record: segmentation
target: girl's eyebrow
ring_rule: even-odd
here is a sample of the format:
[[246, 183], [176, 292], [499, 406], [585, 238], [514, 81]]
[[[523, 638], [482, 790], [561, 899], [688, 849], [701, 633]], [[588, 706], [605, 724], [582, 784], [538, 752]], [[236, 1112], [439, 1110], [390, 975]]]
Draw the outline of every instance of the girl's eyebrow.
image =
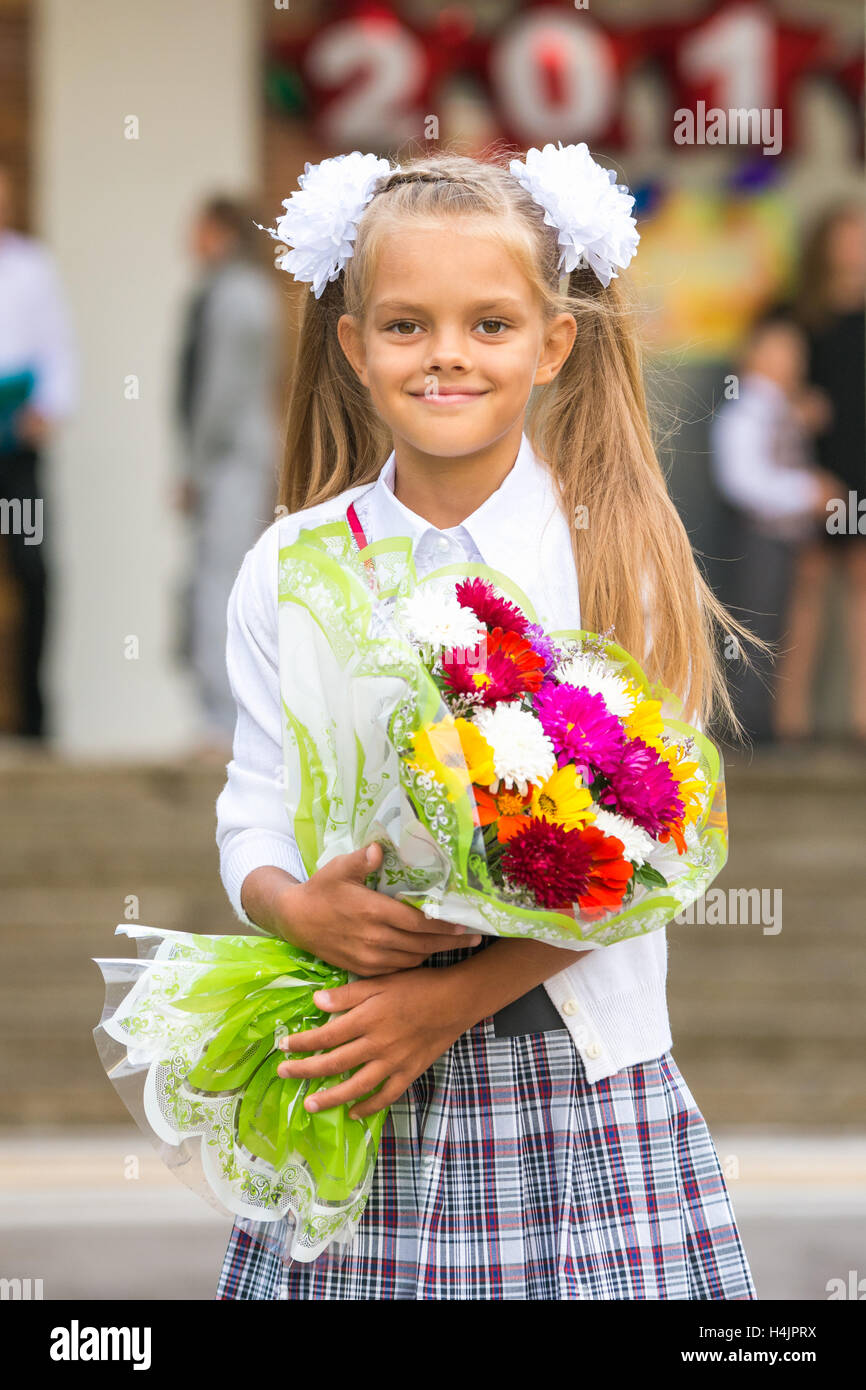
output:
[[[500, 309], [517, 309], [521, 308], [521, 302], [516, 298], [505, 296], [494, 299], [475, 302], [467, 307], [473, 312], [479, 313], [485, 310]], [[424, 312], [425, 306], [421, 304], [413, 304], [407, 301], [383, 300], [374, 307], [378, 310], [392, 312]]]

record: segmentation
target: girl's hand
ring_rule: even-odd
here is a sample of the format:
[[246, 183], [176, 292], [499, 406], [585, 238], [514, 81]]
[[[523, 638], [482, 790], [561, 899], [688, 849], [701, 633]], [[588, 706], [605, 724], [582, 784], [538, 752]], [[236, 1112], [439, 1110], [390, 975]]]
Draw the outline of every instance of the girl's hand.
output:
[[336, 857], [302, 883], [292, 883], [281, 893], [278, 916], [282, 936], [332, 965], [366, 978], [416, 968], [433, 953], [478, 944], [481, 936], [468, 934], [464, 926], [438, 920], [433, 925], [419, 909], [367, 887], [364, 878], [382, 864], [383, 850], [377, 842], [361, 850]]
[[[305, 1100], [305, 1108], [311, 1112], [353, 1102], [350, 1115], [359, 1119], [391, 1105], [475, 1020], [470, 999], [453, 970], [421, 968], [354, 982], [334, 989], [314, 993], [316, 1006], [341, 1015], [316, 1028], [286, 1037], [278, 1044], [285, 1052], [331, 1050], [319, 1056], [282, 1061], [277, 1068], [278, 1076], [309, 1078], [337, 1075], [352, 1068], [360, 1068], [353, 1076]], [[365, 1102], [359, 1099], [381, 1085]]]

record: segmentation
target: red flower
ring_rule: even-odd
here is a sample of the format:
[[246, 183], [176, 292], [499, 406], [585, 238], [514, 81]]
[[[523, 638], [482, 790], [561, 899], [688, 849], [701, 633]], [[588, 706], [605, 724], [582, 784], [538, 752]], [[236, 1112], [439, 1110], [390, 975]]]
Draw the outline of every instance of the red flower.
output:
[[479, 578], [460, 581], [456, 586], [456, 595], [459, 603], [473, 612], [490, 630], [500, 626], [504, 631], [513, 631], [521, 635], [525, 633], [529, 625], [528, 619], [517, 606], [498, 596], [490, 584]]
[[525, 826], [507, 840], [501, 861], [503, 870], [514, 883], [529, 888], [542, 908], [568, 912], [576, 901], [585, 917], [591, 920], [606, 915], [620, 905], [634, 868], [622, 858], [623, 844], [617, 837], [605, 836], [598, 827], [588, 826], [579, 831], [566, 829], [541, 817], [528, 819]]
[[[545, 661], [526, 639], [513, 632], [497, 627], [486, 637], [486, 659], [484, 670], [457, 657], [454, 652], [447, 653], [442, 660], [445, 682], [454, 694], [481, 694], [481, 704], [487, 706], [517, 698], [527, 692], [537, 692], [542, 682], [545, 669]], [[478, 650], [484, 649], [480, 642]]]
[[590, 844], [593, 852], [593, 865], [586, 891], [577, 898], [583, 916], [590, 920], [605, 916], [620, 906], [633, 872], [633, 865], [622, 858], [624, 845], [616, 836], [605, 836], [599, 828], [589, 825], [580, 832], [584, 842]]

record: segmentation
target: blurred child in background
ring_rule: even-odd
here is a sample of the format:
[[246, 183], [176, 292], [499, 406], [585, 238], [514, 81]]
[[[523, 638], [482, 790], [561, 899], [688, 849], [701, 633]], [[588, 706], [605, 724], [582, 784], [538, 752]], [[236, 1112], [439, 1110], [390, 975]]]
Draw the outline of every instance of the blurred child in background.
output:
[[793, 576], [787, 651], [781, 664], [776, 728], [788, 738], [808, 738], [813, 731], [812, 686], [825, 618], [827, 585], [833, 569], [840, 569], [843, 583], [849, 681], [849, 722], [854, 741], [866, 746], [866, 456], [866, 216], [861, 206], [847, 203], [823, 213], [805, 244], [800, 281], [802, 288], [795, 312], [807, 335], [809, 381], [823, 396], [827, 408], [818, 424], [814, 447], [819, 464], [840, 480], [836, 496], [841, 505], [830, 509], [823, 526], [799, 551]]
[[[808, 434], [826, 420], [826, 402], [806, 387], [807, 347], [806, 337], [787, 309], [774, 308], [761, 315], [752, 326], [741, 354], [737, 396], [723, 404], [712, 424], [713, 473], [720, 492], [738, 513], [739, 533], [734, 604], [747, 610], [752, 631], [774, 645], [785, 635], [793, 574], [799, 549], [822, 523], [829, 498], [839, 495], [842, 481], [814, 464]], [[754, 669], [743, 670], [731, 682], [738, 692], [738, 715], [755, 743], [769, 742], [784, 731], [778, 727], [775, 693], [780, 678], [771, 679], [771, 663], [756, 656]]]

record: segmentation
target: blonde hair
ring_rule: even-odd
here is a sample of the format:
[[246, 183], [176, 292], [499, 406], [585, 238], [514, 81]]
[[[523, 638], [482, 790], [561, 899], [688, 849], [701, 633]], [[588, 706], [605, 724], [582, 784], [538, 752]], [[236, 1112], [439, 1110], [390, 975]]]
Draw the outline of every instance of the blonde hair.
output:
[[[740, 733], [716, 644], [720, 635], [735, 635], [765, 649], [718, 601], [696, 565], [686, 530], [670, 496], [652, 441], [634, 311], [620, 277], [604, 288], [590, 268], [572, 271], [564, 294], [559, 286], [557, 230], [544, 223], [544, 212], [509, 172], [504, 151], [487, 161], [441, 152], [411, 159], [381, 179], [360, 220], [352, 258], [317, 300], [304, 285], [296, 366], [289, 406], [279, 500], [292, 513], [376, 478], [394, 442], [338, 343], [337, 322], [344, 312], [363, 321], [382, 240], [410, 223], [439, 225], [450, 218], [485, 218], [485, 232], [507, 247], [537, 295], [545, 321], [566, 310], [578, 324], [574, 346], [557, 376], [530, 398], [524, 429], [536, 453], [549, 466], [564, 515], [589, 522], [570, 528], [585, 630], [613, 630], [613, 639], [639, 661], [651, 681], [660, 681], [683, 700], [683, 717], [708, 724], [714, 713], [723, 712], [732, 731]], [[651, 640], [646, 639], [647, 610], [650, 616]]]

